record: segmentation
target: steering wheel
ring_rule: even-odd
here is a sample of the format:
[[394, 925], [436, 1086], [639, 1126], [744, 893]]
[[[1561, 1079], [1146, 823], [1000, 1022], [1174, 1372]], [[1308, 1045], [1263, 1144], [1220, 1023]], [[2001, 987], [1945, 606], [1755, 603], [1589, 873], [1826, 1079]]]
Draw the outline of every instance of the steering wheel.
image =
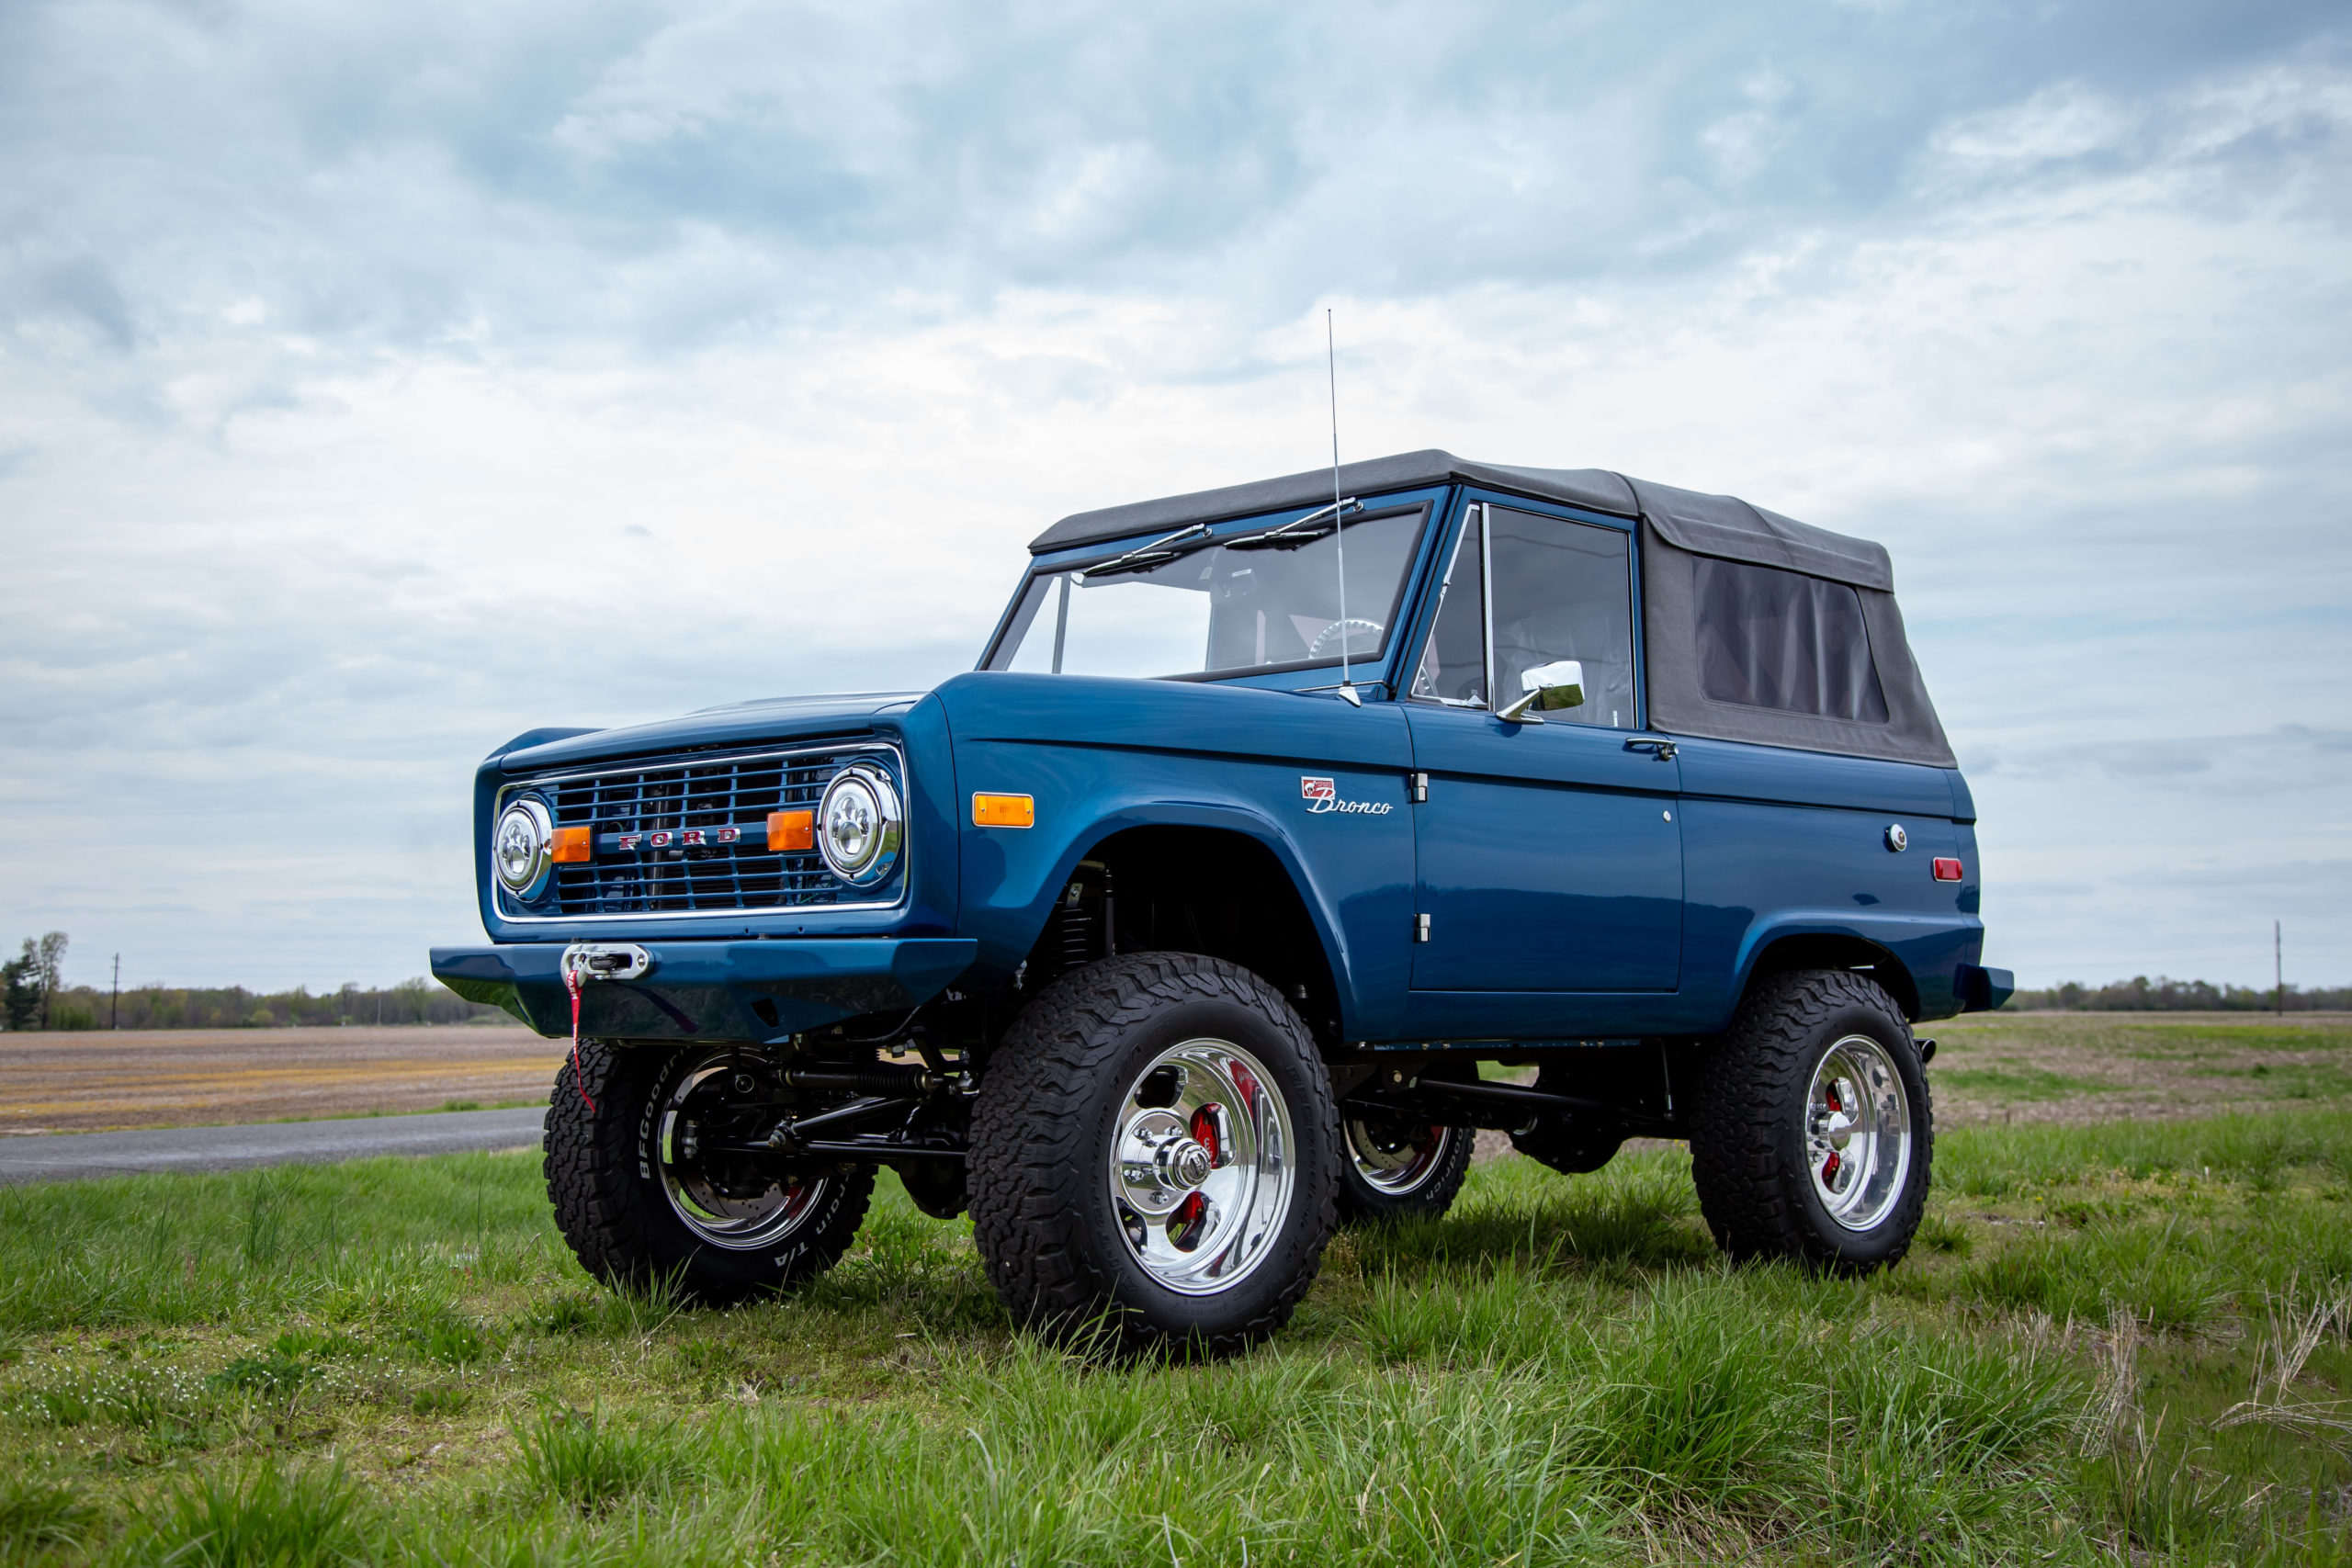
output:
[[1357, 642], [1368, 636], [1374, 648], [1385, 628], [1383, 625], [1370, 620], [1351, 617], [1343, 622], [1336, 620], [1317, 635], [1309, 646], [1309, 657], [1317, 659], [1337, 651], [1343, 629], [1350, 657], [1358, 657]]

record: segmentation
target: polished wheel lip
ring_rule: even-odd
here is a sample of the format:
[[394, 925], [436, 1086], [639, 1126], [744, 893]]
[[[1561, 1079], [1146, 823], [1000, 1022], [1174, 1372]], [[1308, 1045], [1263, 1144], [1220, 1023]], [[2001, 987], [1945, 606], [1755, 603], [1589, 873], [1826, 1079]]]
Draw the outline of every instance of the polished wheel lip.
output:
[[1385, 1148], [1362, 1118], [1351, 1118], [1344, 1124], [1350, 1157], [1359, 1177], [1369, 1186], [1389, 1197], [1406, 1197], [1424, 1188], [1438, 1177], [1458, 1132], [1454, 1128], [1432, 1124], [1424, 1130], [1437, 1135], [1420, 1144], [1405, 1145], [1410, 1152], [1401, 1161], [1396, 1157], [1400, 1151]]
[[694, 1171], [681, 1168], [679, 1143], [687, 1127], [686, 1102], [712, 1076], [731, 1070], [743, 1053], [731, 1048], [709, 1053], [677, 1075], [660, 1110], [651, 1156], [672, 1212], [697, 1239], [721, 1250], [743, 1252], [760, 1251], [786, 1240], [821, 1207], [829, 1180], [775, 1182], [755, 1199], [735, 1199], [720, 1193]]
[[[1208, 1296], [1228, 1292], [1250, 1276], [1272, 1252], [1290, 1212], [1296, 1186], [1293, 1122], [1287, 1102], [1260, 1058], [1233, 1042], [1199, 1036], [1162, 1049], [1136, 1074], [1116, 1103], [1104, 1173], [1114, 1218], [1130, 1255], [1155, 1283], [1180, 1295]], [[1152, 1078], [1174, 1068], [1173, 1097], [1162, 1106], [1140, 1103]], [[1210, 1153], [1204, 1172], [1194, 1151]]]
[[1870, 1034], [1851, 1033], [1838, 1039], [1823, 1054], [1812, 1074], [1802, 1111], [1804, 1155], [1815, 1194], [1831, 1221], [1848, 1232], [1867, 1232], [1884, 1223], [1904, 1197], [1912, 1157], [1913, 1131], [1907, 1091], [1890, 1048]]

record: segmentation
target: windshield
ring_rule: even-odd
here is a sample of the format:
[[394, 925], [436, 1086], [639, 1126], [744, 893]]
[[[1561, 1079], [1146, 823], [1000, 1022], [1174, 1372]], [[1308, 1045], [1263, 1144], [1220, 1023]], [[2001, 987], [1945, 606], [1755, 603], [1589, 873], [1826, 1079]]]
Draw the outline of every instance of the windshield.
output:
[[1157, 555], [1133, 549], [1105, 556], [1093, 568], [1040, 573], [1029, 580], [988, 669], [1026, 671], [1146, 677], [1224, 674], [1338, 664], [1343, 634], [1350, 660], [1376, 660], [1385, 651], [1425, 514], [1425, 507], [1351, 515], [1345, 529], [1347, 626], [1340, 622], [1339, 533], [1329, 527], [1301, 542], [1268, 538], [1257, 525], [1232, 533], [1235, 545], [1176, 540], [1170, 548], [1189, 551], [1141, 570], [1103, 570], [1125, 556], [1149, 561]]

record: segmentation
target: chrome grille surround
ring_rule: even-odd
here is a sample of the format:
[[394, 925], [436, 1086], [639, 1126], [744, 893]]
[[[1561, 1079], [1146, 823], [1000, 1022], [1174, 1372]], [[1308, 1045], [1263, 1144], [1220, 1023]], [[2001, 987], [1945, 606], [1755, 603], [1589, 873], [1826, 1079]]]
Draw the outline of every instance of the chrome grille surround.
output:
[[[766, 816], [774, 810], [816, 809], [828, 782], [846, 766], [863, 764], [882, 769], [902, 793], [908, 788], [903, 755], [893, 744], [868, 741], [820, 743], [789, 749], [605, 763], [519, 779], [502, 786], [492, 807], [492, 821], [515, 799], [532, 795], [545, 802], [555, 828], [589, 827], [594, 849], [587, 863], [558, 863], [543, 895], [526, 905], [491, 877], [500, 919], [518, 924], [696, 918], [738, 914], [885, 908], [901, 901], [909, 873], [905, 857], [882, 888], [856, 888], [835, 875], [816, 850], [773, 852], [766, 846]], [[679, 841], [691, 831], [713, 837], [719, 829], [735, 829], [741, 836], [731, 843]], [[641, 841], [663, 832], [672, 842], [655, 848]]]

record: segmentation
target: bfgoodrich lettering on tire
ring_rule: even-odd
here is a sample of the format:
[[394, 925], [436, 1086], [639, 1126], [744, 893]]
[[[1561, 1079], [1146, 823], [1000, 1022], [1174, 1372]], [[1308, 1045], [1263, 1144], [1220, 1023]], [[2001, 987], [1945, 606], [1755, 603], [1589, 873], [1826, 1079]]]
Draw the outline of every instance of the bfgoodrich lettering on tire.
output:
[[1825, 970], [1785, 973], [1757, 981], [1728, 1032], [1704, 1060], [1696, 1090], [1690, 1142], [1701, 1209], [1719, 1245], [1735, 1258], [1781, 1257], [1846, 1272], [1889, 1266], [1903, 1258], [1919, 1224], [1929, 1185], [1933, 1129], [1928, 1087], [1907, 1024], [1895, 1002], [1874, 981], [1851, 972]]
[[1115, 1348], [1228, 1353], [1275, 1331], [1310, 1287], [1333, 1226], [1339, 1136], [1327, 1071], [1305, 1026], [1280, 995], [1254, 974], [1220, 960], [1187, 953], [1140, 953], [1093, 963], [1056, 981], [1020, 1016], [989, 1063], [975, 1109], [968, 1170], [975, 1237], [988, 1273], [1014, 1320], [1064, 1338], [1101, 1332]]
[[753, 1162], [717, 1151], [741, 1139], [729, 1086], [743, 1055], [741, 1047], [620, 1047], [592, 1040], [578, 1048], [579, 1074], [568, 1060], [558, 1075], [545, 1126], [544, 1171], [560, 1229], [585, 1269], [605, 1282], [629, 1288], [671, 1280], [688, 1300], [715, 1305], [798, 1283], [832, 1267], [854, 1239], [871, 1197], [872, 1168], [831, 1168], [805, 1179], [776, 1176]]

